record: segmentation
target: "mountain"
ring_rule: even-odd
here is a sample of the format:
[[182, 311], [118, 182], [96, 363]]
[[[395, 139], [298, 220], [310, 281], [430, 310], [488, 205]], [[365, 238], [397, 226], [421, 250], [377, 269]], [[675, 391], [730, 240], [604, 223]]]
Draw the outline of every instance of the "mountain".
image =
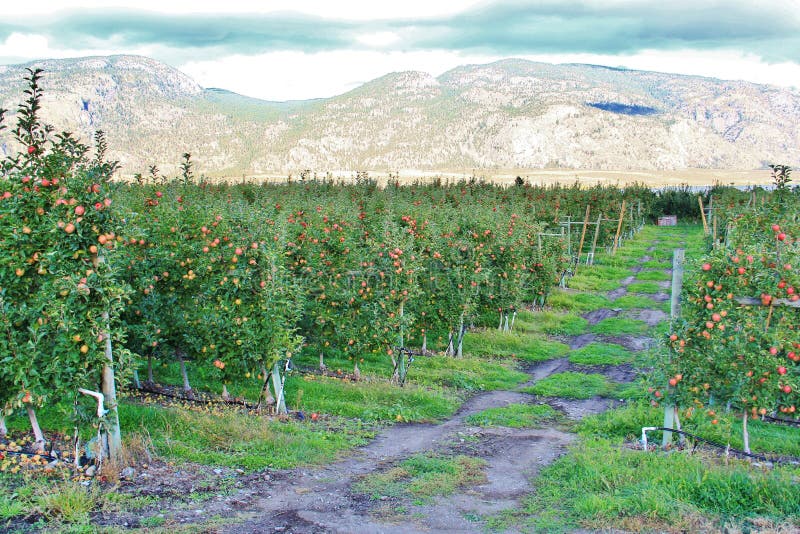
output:
[[[0, 67], [0, 107], [15, 109], [23, 97], [25, 67], [43, 67], [44, 119], [60, 130], [70, 130], [88, 141], [97, 128], [107, 132], [110, 157], [120, 160], [125, 174], [144, 173], [155, 163], [165, 175], [175, 174], [182, 154], [190, 151], [199, 173], [236, 177], [243, 175], [313, 171], [370, 170], [376, 171], [563, 167], [581, 169], [643, 170], [697, 168], [756, 169], [772, 162], [800, 165], [800, 91], [742, 82], [577, 64], [555, 65], [511, 59], [488, 64], [457, 67], [436, 78], [421, 72], [391, 73], [336, 97], [308, 101], [268, 102], [217, 89], [203, 88], [180, 71], [151, 59], [132, 55], [39, 61], [31, 64]], [[0, 140], [0, 153], [14, 150], [7, 132]], [[14, 124], [13, 113], [5, 123]]]

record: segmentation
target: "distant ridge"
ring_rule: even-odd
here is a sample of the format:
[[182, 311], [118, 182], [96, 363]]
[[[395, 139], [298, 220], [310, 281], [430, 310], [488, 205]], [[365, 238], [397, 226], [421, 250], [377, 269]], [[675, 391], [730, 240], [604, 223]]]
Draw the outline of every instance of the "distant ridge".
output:
[[[88, 141], [96, 128], [107, 131], [110, 156], [120, 160], [124, 174], [144, 173], [154, 163], [166, 174], [175, 173], [182, 154], [190, 151], [200, 173], [228, 176], [334, 170], [372, 170], [376, 171], [519, 168], [543, 168], [667, 170], [689, 168], [756, 169], [772, 162], [800, 165], [800, 93], [794, 90], [757, 84], [581, 64], [556, 65], [513, 59], [454, 68], [438, 77], [412, 71], [387, 74], [337, 97], [305, 101], [273, 102], [247, 97], [219, 88], [203, 88], [180, 71], [150, 58], [123, 55], [46, 61], [0, 67], [0, 106], [14, 111], [22, 98], [24, 67], [44, 67], [44, 118], [59, 130], [71, 130]], [[7, 134], [0, 141], [0, 153], [15, 150]], [[13, 114], [5, 120], [13, 125]]]

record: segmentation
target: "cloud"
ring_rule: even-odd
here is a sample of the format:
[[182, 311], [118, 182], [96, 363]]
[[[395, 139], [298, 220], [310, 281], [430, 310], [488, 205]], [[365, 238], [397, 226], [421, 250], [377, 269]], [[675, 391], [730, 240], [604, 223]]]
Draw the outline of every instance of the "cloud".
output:
[[656, 49], [668, 50], [694, 48], [705, 50], [724, 49], [741, 49], [777, 60], [796, 60], [800, 55], [800, 4], [795, 0], [768, 3], [735, 1], [691, 2], [677, 0], [670, 2], [629, 1], [625, 2], [557, 1], [541, 2], [533, 6], [523, 2], [510, 2], [490, 4], [446, 18], [423, 21], [417, 27], [416, 46], [436, 48], [444, 47], [465, 50], [488, 50], [503, 54], [546, 53], [576, 53], [621, 54]]
[[458, 12], [413, 17], [389, 10], [384, 18], [376, 9], [373, 19], [325, 17], [301, 12], [161, 13], [152, 11], [95, 9], [80, 11], [63, 11], [49, 17], [15, 18], [0, 24], [0, 42], [13, 33], [42, 34], [53, 48], [114, 47], [121, 49], [146, 46], [169, 48], [177, 56], [206, 54], [208, 59], [233, 54], [253, 55], [281, 51], [312, 53], [342, 49], [438, 50], [507, 55], [551, 53], [629, 54], [644, 50], [671, 50], [691, 48], [706, 50], [739, 49], [774, 61], [795, 60], [800, 56], [800, 0], [767, 3], [737, 0], [703, 2], [676, 0], [670, 2], [594, 0], [547, 0], [539, 2], [506, 1], [477, 4]]

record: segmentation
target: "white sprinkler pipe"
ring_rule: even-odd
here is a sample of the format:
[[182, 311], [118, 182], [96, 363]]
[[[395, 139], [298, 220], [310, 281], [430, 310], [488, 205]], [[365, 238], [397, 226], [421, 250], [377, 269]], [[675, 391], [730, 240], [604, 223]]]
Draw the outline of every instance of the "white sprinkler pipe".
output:
[[643, 427], [642, 430], [642, 438], [643, 450], [647, 452], [647, 437], [646, 432], [649, 431], [656, 430], [660, 427]]
[[104, 409], [104, 397], [102, 393], [85, 389], [83, 388], [79, 388], [78, 391], [83, 394], [94, 397], [97, 401], [98, 405], [97, 410], [97, 414], [98, 418], [102, 419], [109, 411]]

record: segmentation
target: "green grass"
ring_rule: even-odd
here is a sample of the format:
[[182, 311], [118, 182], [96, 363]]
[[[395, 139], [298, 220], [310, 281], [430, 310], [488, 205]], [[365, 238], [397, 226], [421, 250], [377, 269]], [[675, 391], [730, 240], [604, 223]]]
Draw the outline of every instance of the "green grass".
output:
[[548, 298], [547, 304], [554, 309], [582, 313], [611, 306], [611, 301], [604, 295], [593, 293], [575, 292], [563, 290], [554, 290]]
[[661, 269], [668, 269], [672, 267], [672, 260], [650, 260], [641, 263], [642, 268]]
[[641, 271], [636, 275], [636, 279], [642, 281], [664, 281], [671, 280], [672, 276], [662, 271]]
[[[0, 522], [7, 520], [20, 515], [28, 509], [28, 505], [18, 498], [17, 494], [9, 492], [5, 494], [0, 495]], [[0, 481], [2, 481], [1, 476]]]
[[524, 392], [542, 396], [581, 399], [587, 399], [596, 396], [608, 396], [613, 394], [618, 386], [600, 374], [587, 374], [569, 371], [549, 376], [522, 390]]
[[634, 282], [627, 286], [628, 291], [632, 293], [643, 293], [652, 294], [659, 293], [665, 291], [655, 282]]
[[497, 527], [512, 524], [521, 525], [523, 530], [558, 532], [576, 529], [642, 531], [696, 531], [721, 530], [725, 523], [743, 524], [747, 530], [760, 523], [754, 518], [765, 518], [783, 525], [788, 533], [800, 526], [800, 485], [793, 481], [790, 469], [757, 470], [742, 464], [727, 466], [684, 453], [667, 455], [626, 449], [601, 439], [582, 440], [570, 452], [543, 470], [536, 482], [536, 492], [524, 500], [519, 511], [498, 516], [488, 525]]
[[569, 362], [582, 365], [617, 365], [631, 361], [633, 357], [632, 353], [620, 345], [614, 344], [596, 342], [592, 342], [579, 349], [571, 351], [569, 355]]
[[114, 492], [105, 492], [94, 482], [85, 487], [81, 482], [69, 480], [66, 472], [61, 473], [57, 472], [50, 477], [40, 477], [24, 472], [14, 475], [0, 473], [0, 484], [5, 490], [0, 496], [0, 529], [4, 522], [20, 516], [39, 515], [44, 519], [39, 523], [46, 523], [49, 532], [94, 532], [89, 525], [92, 513], [107, 511], [112, 512], [119, 509], [121, 499]]
[[[580, 434], [587, 437], [600, 437], [619, 441], [626, 440], [631, 441], [641, 439], [641, 427], [662, 425], [665, 410], [660, 407], [651, 407], [647, 401], [631, 402], [625, 406], [583, 419], [578, 425], [577, 429]], [[681, 420], [684, 430], [721, 444], [730, 444], [732, 448], [742, 449], [741, 420], [736, 415], [718, 410], [714, 417], [708, 417], [704, 411], [695, 411], [691, 417], [687, 417], [686, 410], [681, 411]], [[751, 449], [756, 453], [796, 456], [800, 457], [800, 428], [750, 420], [748, 424]], [[647, 435], [657, 443], [661, 438], [661, 432], [653, 432]], [[645, 385], [635, 384], [644, 393]], [[710, 423], [713, 418], [718, 419], [718, 425]]]
[[515, 323], [515, 328], [524, 332], [535, 333], [542, 333], [552, 335], [578, 335], [584, 332], [588, 325], [588, 321], [580, 316], [569, 313], [565, 314], [548, 311], [533, 312], [525, 311], [521, 311], [518, 316]]
[[309, 375], [288, 377], [285, 388], [287, 403], [294, 408], [357, 419], [368, 422], [394, 421], [399, 414], [405, 421], [435, 421], [450, 415], [455, 411], [460, 403], [455, 395], [440, 388], [430, 389], [408, 384], [403, 388], [392, 385], [382, 380], [355, 383], [332, 378]]
[[489, 361], [483, 358], [470, 357], [456, 358], [442, 356], [418, 357], [414, 361], [408, 372], [407, 379], [410, 383], [419, 385], [442, 386], [468, 391], [481, 391], [503, 389], [512, 389], [529, 378], [527, 374], [513, 369], [515, 362], [511, 360], [493, 359]]
[[485, 462], [481, 459], [464, 456], [447, 457], [418, 454], [405, 460], [395, 467], [383, 472], [368, 475], [353, 485], [354, 492], [368, 495], [373, 501], [383, 497], [406, 498], [415, 498], [417, 504], [423, 504], [432, 497], [450, 495], [460, 488], [467, 488], [486, 482], [486, 476], [484, 472]]
[[252, 470], [268, 467], [287, 468], [299, 465], [322, 464], [332, 461], [340, 452], [364, 443], [374, 434], [371, 429], [357, 422], [332, 421], [323, 423], [301, 422], [291, 420], [284, 422], [243, 415], [233, 412], [219, 412], [191, 411], [186, 409], [136, 405], [123, 402], [120, 407], [121, 423], [126, 432], [140, 432], [150, 437], [155, 452], [164, 458], [176, 461], [190, 461], [211, 465], [229, 466]]
[[505, 407], [491, 408], [470, 416], [465, 420], [468, 424], [487, 427], [536, 428], [562, 420], [563, 415], [547, 404], [511, 404]]
[[627, 255], [623, 253], [615, 256], [604, 256], [600, 257], [597, 264], [607, 266], [629, 269], [639, 265], [639, 255]]
[[643, 321], [631, 319], [623, 317], [611, 317], [602, 320], [590, 328], [591, 332], [597, 334], [609, 336], [634, 335], [643, 333], [648, 329], [647, 324]]
[[515, 332], [503, 332], [493, 329], [469, 333], [464, 339], [464, 351], [467, 355], [486, 357], [511, 357], [530, 362], [536, 362], [560, 357], [568, 352], [569, 347], [565, 344], [547, 340], [536, 336], [523, 334]]
[[609, 291], [615, 289], [620, 286], [619, 280], [603, 278], [597, 276], [589, 275], [580, 272], [566, 281], [571, 289], [582, 291]]
[[669, 308], [669, 302], [658, 302], [651, 298], [641, 295], [624, 295], [614, 300], [611, 306], [624, 309], [660, 309], [667, 312]]

